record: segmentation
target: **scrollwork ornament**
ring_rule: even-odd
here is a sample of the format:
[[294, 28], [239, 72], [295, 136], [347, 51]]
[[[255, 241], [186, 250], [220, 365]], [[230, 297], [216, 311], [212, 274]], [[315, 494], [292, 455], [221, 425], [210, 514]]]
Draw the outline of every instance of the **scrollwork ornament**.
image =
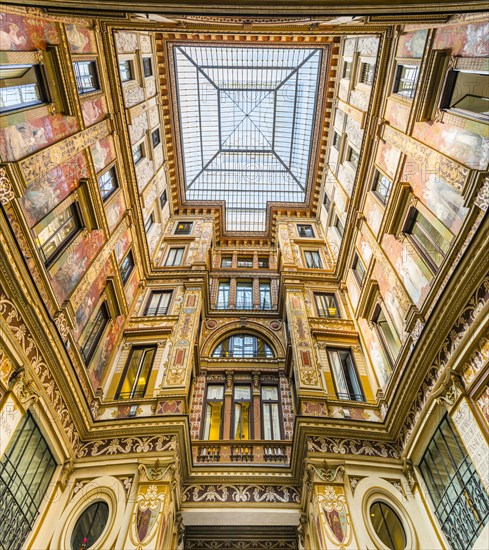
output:
[[445, 406], [449, 410], [453, 407], [458, 400], [460, 396], [464, 394], [465, 390], [459, 374], [449, 368], [444, 374], [442, 383], [439, 389], [433, 395], [438, 403]]
[[5, 168], [1, 167], [0, 170], [0, 203], [5, 206], [9, 202], [15, 198], [15, 195], [12, 184]]
[[411, 492], [414, 491], [415, 487], [416, 487], [418, 482], [417, 481], [412, 462], [408, 459], [404, 459], [403, 470], [404, 476], [405, 476], [409, 486]]
[[476, 206], [478, 206], [482, 211], [487, 212], [489, 209], [489, 177], [486, 177], [484, 180], [482, 185], [479, 190], [474, 202]]
[[58, 312], [54, 317], [55, 325], [63, 341], [66, 342], [68, 338], [70, 329], [69, 328], [67, 320], [64, 312]]

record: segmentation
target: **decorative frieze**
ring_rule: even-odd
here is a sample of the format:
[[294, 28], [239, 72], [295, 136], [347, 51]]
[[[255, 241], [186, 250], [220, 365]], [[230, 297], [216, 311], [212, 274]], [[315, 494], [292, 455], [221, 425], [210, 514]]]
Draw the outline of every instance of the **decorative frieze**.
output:
[[189, 503], [228, 503], [232, 502], [237, 503], [259, 503], [264, 502], [269, 503], [300, 504], [300, 492], [298, 488], [293, 486], [253, 485], [200, 485], [197, 484], [185, 486], [182, 493], [182, 502]]

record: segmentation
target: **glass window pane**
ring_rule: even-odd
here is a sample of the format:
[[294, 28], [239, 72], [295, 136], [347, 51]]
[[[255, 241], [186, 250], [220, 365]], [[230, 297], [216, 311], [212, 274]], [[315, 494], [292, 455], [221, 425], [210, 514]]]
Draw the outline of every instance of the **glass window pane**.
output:
[[82, 547], [90, 548], [94, 545], [101, 535], [106, 527], [109, 514], [109, 509], [107, 503], [99, 501], [92, 504], [87, 508], [83, 512], [77, 521], [71, 539], [71, 546], [72, 550], [78, 550]]
[[391, 550], [404, 550], [406, 545], [406, 535], [401, 520], [390, 506], [383, 502], [375, 502], [370, 509], [370, 516], [372, 524], [376, 533], [384, 544]]

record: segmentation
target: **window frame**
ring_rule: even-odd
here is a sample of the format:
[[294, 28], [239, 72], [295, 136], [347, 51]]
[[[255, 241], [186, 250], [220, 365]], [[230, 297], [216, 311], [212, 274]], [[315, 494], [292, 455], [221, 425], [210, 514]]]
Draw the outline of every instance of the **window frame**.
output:
[[[237, 383], [233, 383], [230, 422], [230, 427], [231, 431], [230, 436], [230, 440], [235, 441], [252, 441], [254, 438], [253, 397], [252, 385], [248, 382], [244, 381], [238, 381]], [[249, 404], [248, 413], [248, 430], [249, 438], [235, 438], [236, 405], [238, 404], [245, 403]], [[241, 387], [245, 387], [249, 389], [250, 398], [244, 398], [236, 399], [236, 389]]]
[[159, 128], [155, 128], [155, 129], [151, 131], [151, 140], [152, 148], [155, 149], [161, 144], [161, 135], [160, 130]]
[[[88, 367], [93, 358], [107, 328], [110, 323], [111, 319], [109, 307], [107, 300], [103, 298], [98, 307], [85, 327], [83, 333], [83, 345], [80, 346], [80, 350], [84, 363]], [[100, 324], [97, 324], [97, 318], [102, 312], [102, 319]], [[92, 322], [92, 327], [87, 334], [87, 330]], [[91, 340], [91, 343], [86, 351], [87, 345]], [[92, 334], [94, 335], [92, 340]]]
[[237, 258], [237, 262], [236, 264], [237, 268], [246, 269], [252, 269], [253, 267], [253, 256], [238, 256]]
[[[104, 171], [98, 175], [97, 180], [98, 187], [101, 195], [102, 200], [105, 204], [111, 196], [112, 197], [116, 193], [119, 188], [119, 184], [117, 172], [116, 168], [114, 164]], [[109, 191], [105, 193], [102, 188], [102, 185], [106, 185], [108, 182], [113, 184]], [[101, 182], [101, 180], [108, 176], [109, 180]]]
[[297, 224], [297, 233], [300, 238], [315, 238], [315, 233], [312, 224]]
[[160, 204], [160, 208], [163, 209], [165, 205], [166, 205], [168, 201], [167, 196], [167, 192], [165, 188], [161, 194], [159, 198]]
[[[263, 338], [252, 333], [238, 332], [223, 338], [214, 347], [211, 353], [211, 357], [214, 359], [226, 358], [247, 359], [275, 359], [275, 353], [271, 345]], [[235, 347], [233, 339], [241, 337], [242, 341], [241, 346], [243, 351], [243, 355], [235, 355]], [[245, 339], [250, 337], [255, 339], [252, 345], [252, 355], [247, 354]], [[263, 353], [259, 348], [263, 346]], [[227, 347], [222, 345], [227, 342]], [[220, 355], [215, 355], [217, 351]]]
[[[272, 295], [271, 280], [259, 280], [259, 309], [263, 311], [268, 311], [272, 310]], [[261, 292], [266, 286], [267, 288], [268, 299], [264, 300], [265, 306], [263, 304], [262, 295], [267, 293]]]
[[[132, 147], [132, 156], [134, 165], [136, 166], [144, 159], [146, 155], [145, 154], [144, 142], [142, 140], [141, 142]], [[135, 155], [135, 150], [141, 151], [140, 152], [140, 156]]]
[[[127, 283], [135, 267], [134, 256], [131, 248], [129, 250], [121, 262], [119, 267], [119, 271], [121, 278], [122, 284], [124, 287]], [[128, 268], [125, 267], [124, 263], [130, 259]]]
[[[378, 303], [375, 307], [372, 317], [372, 322], [373, 324], [380, 343], [388, 362], [392, 368], [395, 364], [401, 348], [401, 341], [399, 336], [388, 315], [382, 305]], [[389, 344], [382, 325], [378, 320], [382, 314], [389, 331], [392, 333], [392, 337], [398, 346], [397, 353], [393, 350]]]
[[[26, 72], [21, 77], [15, 78], [5, 78], [0, 80], [0, 89], [19, 88], [35, 85], [37, 92], [38, 100], [19, 103], [11, 106], [0, 106], [0, 115], [7, 115], [48, 104], [50, 100], [49, 88], [47, 84], [47, 79], [42, 65], [38, 63], [1, 63], [0, 69], [6, 69], [27, 68]], [[23, 80], [31, 70], [35, 78], [35, 83], [21, 83], [8, 86], [2, 84], [10, 81]]]
[[[367, 269], [362, 260], [358, 252], [355, 252], [352, 262], [352, 266], [351, 268], [354, 274], [356, 280], [361, 289], [364, 285], [366, 276]], [[361, 275], [357, 268], [358, 263], [361, 265], [363, 274]]]
[[177, 221], [177, 222], [174, 229], [173, 234], [177, 236], [186, 236], [191, 235], [193, 228], [193, 222], [185, 221]]
[[[168, 267], [177, 267], [181, 266], [184, 262], [185, 252], [186, 247], [169, 247], [166, 258], [165, 262], [165, 266]], [[172, 264], [168, 263], [170, 259], [170, 254], [174, 251], [179, 251], [181, 250], [182, 251], [180, 256], [179, 257], [179, 252], [174, 252], [175, 256], [172, 261]], [[179, 263], [175, 263], [175, 259], [179, 258]]]
[[[337, 399], [343, 401], [366, 402], [365, 394], [354, 356], [352, 349], [348, 348], [334, 347], [327, 347], [328, 361]], [[346, 385], [353, 387], [355, 384], [350, 380], [350, 376], [346, 376], [346, 372], [354, 372], [356, 379], [356, 384], [360, 390], [361, 393], [357, 394], [348, 388], [348, 393], [338, 392], [339, 382], [336, 378], [335, 372], [331, 358], [331, 353], [347, 353], [351, 363], [351, 371], [345, 370], [345, 365], [340, 357], [341, 368], [342, 366], [343, 376], [347, 381]]]
[[151, 212], [147, 219], [146, 218], [144, 225], [146, 235], [147, 234], [150, 234], [149, 233], [154, 225], [155, 225], [155, 219], [154, 212]]
[[[415, 96], [418, 85], [420, 68], [418, 63], [413, 59], [408, 59], [404, 60], [397, 60], [396, 69], [394, 75], [394, 81], [392, 89], [392, 93], [408, 100], [413, 100]], [[403, 69], [414, 70], [414, 78], [411, 80], [402, 77]], [[410, 88], [403, 90], [401, 84], [407, 82], [412, 84]]]
[[153, 358], [148, 371], [146, 379], [146, 383], [142, 391], [142, 395], [135, 395], [136, 391], [135, 388], [136, 388], [142, 372], [143, 363], [145, 356], [142, 357], [135, 376], [130, 394], [127, 398], [123, 397], [122, 399], [144, 399], [147, 391], [157, 352], [157, 345], [148, 345], [143, 344], [139, 345], [132, 345], [120, 378], [114, 398], [116, 400], [120, 400], [122, 391], [121, 391], [129, 370], [134, 352], [141, 349], [147, 352], [154, 352]]
[[[230, 291], [231, 285], [229, 280], [218, 280], [218, 286], [216, 300], [216, 309], [221, 310], [225, 310], [229, 309]], [[220, 301], [221, 289], [222, 287], [226, 292], [225, 285], [227, 285], [227, 299], [223, 302]]]
[[[152, 57], [150, 56], [143, 56], [142, 59], [143, 74], [143, 78], [149, 78], [153, 76], [153, 64]], [[149, 73], [147, 75], [147, 67], [145, 61], [149, 61], [149, 65], [150, 69]]]
[[[309, 269], [323, 269], [323, 264], [321, 256], [319, 249], [316, 249], [312, 250], [305, 250], [303, 251], [305, 260], [306, 267]], [[313, 258], [313, 255], [317, 255], [318, 263], [314, 261], [310, 262], [314, 265], [310, 265], [308, 258]]]
[[[96, 59], [78, 59], [72, 62], [78, 94], [81, 96], [86, 96], [93, 93], [97, 93], [102, 91], [101, 85], [100, 72], [99, 74], [98, 64]], [[94, 71], [90, 70], [91, 75], [84, 75], [80, 74], [77, 70], [81, 64], [88, 64], [89, 68], [94, 68]], [[81, 78], [89, 76], [93, 79], [93, 83], [94, 83], [92, 87], [80, 86]]]
[[[313, 293], [317, 312], [319, 317], [324, 318], [341, 319], [341, 314], [340, 310], [338, 306], [338, 301], [334, 292], [315, 292]], [[331, 316], [329, 313], [329, 308], [324, 309], [323, 307], [320, 307], [320, 300], [317, 300], [324, 296], [331, 297], [335, 306], [336, 314]], [[326, 314], [322, 314], [323, 311]]]
[[[376, 168], [374, 171], [374, 176], [371, 189], [375, 197], [381, 202], [383, 206], [387, 205], [390, 196], [392, 191], [393, 181], [389, 178], [382, 172]], [[379, 183], [382, 183], [384, 187], [387, 191], [384, 195], [378, 191]], [[386, 186], [384, 180], [386, 180], [390, 185]]]
[[[171, 309], [172, 303], [173, 293], [173, 289], [151, 289], [148, 295], [144, 309], [143, 314], [144, 317], [153, 317], [166, 316]], [[159, 294], [159, 299], [158, 304], [156, 308], [151, 308], [152, 299]], [[167, 305], [163, 308], [164, 310], [160, 311], [163, 296], [168, 296]], [[154, 314], [152, 310], [154, 309]]]
[[[118, 64], [119, 75], [122, 83], [129, 82], [135, 80], [134, 60], [130, 59], [119, 59]], [[123, 71], [121, 65], [125, 65], [125, 69]]]
[[[232, 256], [221, 256], [220, 267], [226, 269], [232, 268], [232, 264], [233, 260]], [[228, 262], [229, 260], [229, 265], [223, 265], [223, 264]]]
[[264, 256], [260, 257], [259, 255], [258, 260], [258, 268], [263, 269], [270, 269], [270, 260], [268, 256]]
[[[206, 378], [205, 397], [203, 405], [203, 410], [200, 434], [203, 441], [222, 441], [224, 425], [225, 405], [225, 387], [224, 382], [217, 382], [212, 381], [210, 384]], [[220, 415], [219, 436], [217, 439], [210, 439], [212, 425], [209, 423], [209, 433], [207, 438], [206, 435], [206, 428], [208, 412], [208, 408], [207, 405], [211, 403], [221, 403]], [[208, 398], [209, 386], [218, 386], [222, 388], [222, 397], [218, 399], [214, 398], [212, 399]]]
[[[262, 441], [279, 441], [283, 439], [284, 435], [284, 427], [283, 414], [281, 404], [281, 398], [280, 385], [277, 383], [269, 383], [263, 384], [263, 382], [260, 386], [260, 418]], [[272, 439], [265, 439], [265, 418], [264, 409], [265, 405], [270, 405], [270, 426], [272, 433]], [[279, 438], [273, 438], [274, 433], [272, 416], [271, 412], [272, 410], [271, 405], [277, 405], [278, 415], [278, 422]], [[277, 399], [264, 400], [263, 398], [262, 389], [269, 387], [277, 388]]]
[[[235, 305], [236, 309], [241, 310], [252, 310], [254, 303], [253, 281], [237, 281], [236, 284]], [[247, 291], [243, 293], [245, 296], [245, 300], [240, 302], [238, 298], [240, 294], [239, 289], [244, 289]], [[247, 299], [249, 296], [250, 300]]]

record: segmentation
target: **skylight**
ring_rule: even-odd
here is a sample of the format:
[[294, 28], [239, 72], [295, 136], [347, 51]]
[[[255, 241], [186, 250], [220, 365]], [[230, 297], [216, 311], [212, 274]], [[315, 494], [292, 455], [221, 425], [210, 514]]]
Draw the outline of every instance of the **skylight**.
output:
[[233, 232], [261, 232], [265, 230], [267, 202], [304, 203], [308, 181], [322, 52], [318, 49], [260, 47], [174, 45], [173, 49], [186, 200], [205, 202], [225, 201], [225, 216], [226, 230]]

